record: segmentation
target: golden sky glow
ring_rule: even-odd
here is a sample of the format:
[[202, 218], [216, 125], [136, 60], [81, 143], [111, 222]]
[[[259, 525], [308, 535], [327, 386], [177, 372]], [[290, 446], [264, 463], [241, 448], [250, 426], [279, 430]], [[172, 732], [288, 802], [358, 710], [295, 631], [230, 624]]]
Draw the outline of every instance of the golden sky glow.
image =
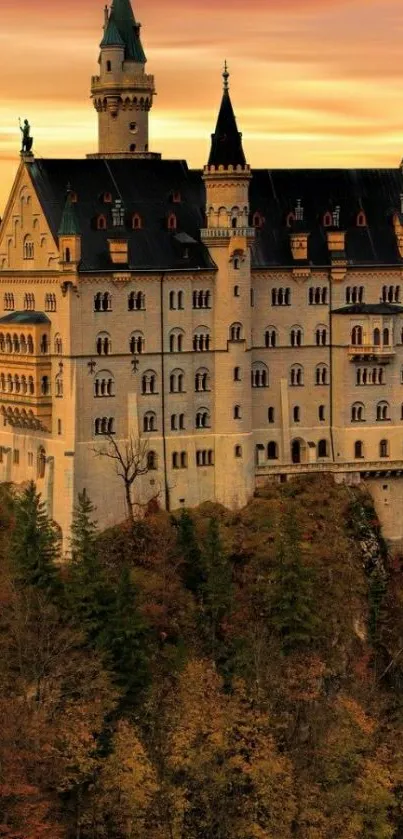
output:
[[[164, 157], [186, 158], [191, 166], [201, 167], [206, 160], [221, 95], [221, 67], [226, 57], [231, 71], [230, 89], [247, 157], [253, 167], [346, 166], [398, 166], [403, 154], [403, 0], [200, 0], [132, 0], [136, 18], [143, 23], [142, 38], [148, 59], [147, 71], [155, 75], [158, 94], [150, 118], [151, 150], [162, 152]], [[35, 0], [4, 0], [0, 38], [0, 68], [2, 84], [0, 107], [0, 212], [9, 193], [19, 159], [18, 116], [29, 117], [35, 139], [34, 149], [37, 157], [79, 157], [96, 150], [96, 115], [89, 98], [90, 77], [97, 72], [98, 45], [102, 36], [103, 0]]]

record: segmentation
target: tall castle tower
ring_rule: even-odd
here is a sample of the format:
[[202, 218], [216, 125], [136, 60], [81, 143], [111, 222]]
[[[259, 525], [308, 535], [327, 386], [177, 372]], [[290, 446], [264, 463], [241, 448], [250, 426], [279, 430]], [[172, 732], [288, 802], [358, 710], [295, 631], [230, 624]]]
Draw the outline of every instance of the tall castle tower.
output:
[[149, 153], [148, 116], [152, 106], [154, 93], [154, 77], [145, 73], [146, 58], [140, 38], [140, 24], [136, 22], [131, 5], [130, 0], [113, 0], [110, 11], [105, 7], [104, 35], [100, 45], [100, 75], [92, 77], [91, 91], [94, 106], [98, 114], [98, 156], [128, 157], [129, 156], [146, 157], [154, 156]]
[[249, 187], [251, 173], [244, 154], [241, 134], [238, 130], [229, 92], [229, 73], [225, 64], [223, 94], [215, 131], [213, 135], [209, 159], [203, 175], [206, 191], [206, 205], [207, 227], [202, 232], [202, 240], [208, 248], [218, 269], [215, 281], [214, 310], [215, 362], [216, 498], [225, 504], [244, 503], [254, 491], [254, 453], [252, 430], [251, 353], [251, 258], [250, 249], [254, 236], [254, 229], [249, 228]]

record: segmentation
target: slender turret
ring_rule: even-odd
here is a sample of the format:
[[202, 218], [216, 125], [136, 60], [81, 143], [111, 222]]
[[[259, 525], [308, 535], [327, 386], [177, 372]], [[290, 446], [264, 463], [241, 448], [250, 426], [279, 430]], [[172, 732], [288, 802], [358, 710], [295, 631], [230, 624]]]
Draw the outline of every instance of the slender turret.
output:
[[155, 90], [153, 77], [145, 73], [146, 58], [140, 36], [140, 25], [136, 20], [129, 0], [114, 0], [110, 10], [105, 9], [104, 33], [100, 46], [100, 75], [92, 77], [91, 91], [95, 109], [98, 113], [99, 133], [98, 156], [149, 156], [148, 115], [152, 106]]

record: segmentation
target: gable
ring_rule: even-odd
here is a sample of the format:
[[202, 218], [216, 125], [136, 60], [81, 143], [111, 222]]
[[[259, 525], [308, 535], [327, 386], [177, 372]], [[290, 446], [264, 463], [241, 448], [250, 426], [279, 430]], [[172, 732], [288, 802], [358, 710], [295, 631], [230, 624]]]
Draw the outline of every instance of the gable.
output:
[[18, 271], [59, 270], [59, 251], [44, 214], [28, 170], [30, 164], [23, 163], [19, 167], [5, 212], [0, 230], [0, 271]]

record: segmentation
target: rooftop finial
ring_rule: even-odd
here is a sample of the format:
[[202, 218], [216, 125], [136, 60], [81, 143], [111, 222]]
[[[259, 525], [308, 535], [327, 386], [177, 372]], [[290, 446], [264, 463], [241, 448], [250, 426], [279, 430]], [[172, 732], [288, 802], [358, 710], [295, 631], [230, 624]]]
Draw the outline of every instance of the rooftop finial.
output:
[[224, 83], [224, 91], [228, 91], [229, 89], [229, 81], [230, 72], [229, 74], [227, 62], [225, 59], [223, 75]]
[[109, 12], [108, 7], [109, 6], [105, 5], [104, 10], [104, 30], [105, 32], [109, 21]]

